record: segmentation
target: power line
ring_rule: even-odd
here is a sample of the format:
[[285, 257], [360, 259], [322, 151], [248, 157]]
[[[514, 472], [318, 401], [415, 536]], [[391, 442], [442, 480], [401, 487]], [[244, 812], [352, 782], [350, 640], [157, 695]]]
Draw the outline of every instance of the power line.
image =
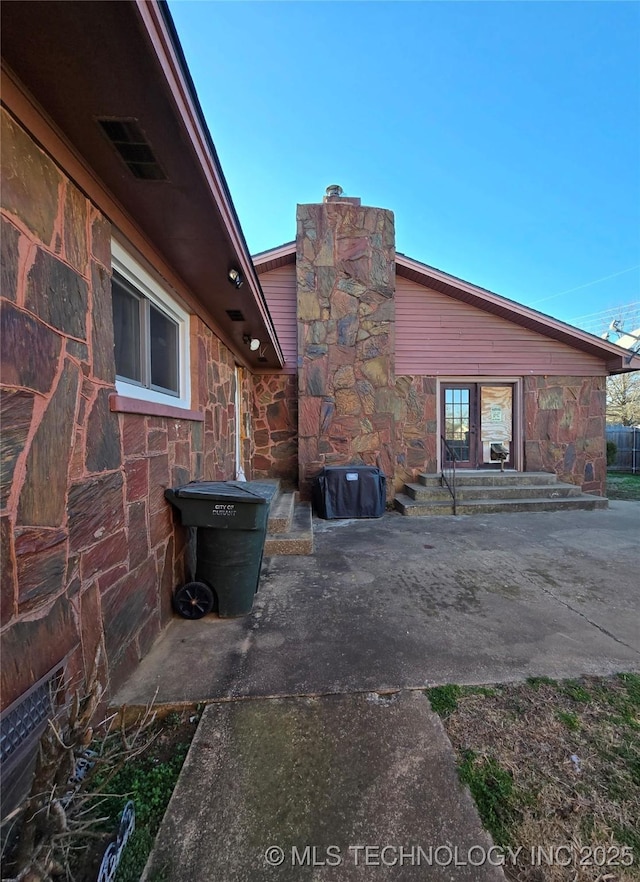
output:
[[633, 306], [629, 308], [620, 308], [616, 310], [612, 310], [602, 315], [598, 318], [589, 318], [582, 321], [574, 319], [571, 323], [590, 333], [599, 335], [610, 327], [613, 321], [619, 323], [622, 327], [632, 331], [640, 326], [640, 308]]
[[531, 305], [533, 306], [578, 290], [580, 290], [610, 279], [617, 277], [640, 268], [640, 264], [639, 264], [632, 267], [595, 280], [589, 282], [550, 296], [533, 302]]
[[630, 303], [588, 314], [578, 316], [570, 321], [576, 321], [588, 318], [616, 313], [633, 308], [638, 307], [640, 308], [640, 301], [635, 301]]

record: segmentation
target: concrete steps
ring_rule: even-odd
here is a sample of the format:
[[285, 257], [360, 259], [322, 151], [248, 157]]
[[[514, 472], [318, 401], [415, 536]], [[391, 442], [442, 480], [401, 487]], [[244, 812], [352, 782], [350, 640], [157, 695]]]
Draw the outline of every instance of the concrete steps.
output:
[[268, 523], [268, 534], [283, 534], [290, 530], [293, 516], [295, 501], [295, 493], [290, 492], [286, 493], [280, 493], [272, 503]]
[[448, 515], [453, 515], [453, 506], [449, 495], [449, 501], [437, 500], [432, 502], [424, 501], [417, 501], [406, 494], [402, 493], [397, 493], [394, 499], [394, 507], [402, 514], [406, 516], [415, 516]]
[[[555, 474], [546, 473], [490, 472], [475, 471], [471, 472], [457, 472], [457, 514], [480, 514], [535, 511], [588, 510], [607, 508], [608, 502], [605, 498], [583, 493], [578, 486], [558, 481]], [[453, 514], [453, 504], [448, 489], [443, 486], [441, 475], [418, 475], [418, 481], [405, 484], [404, 491], [396, 495], [394, 502], [396, 509], [406, 516], [428, 516]]]
[[311, 503], [300, 501], [298, 492], [281, 492], [278, 483], [278, 492], [271, 505], [264, 551], [264, 556], [287, 555], [313, 555], [313, 532]]
[[[541, 472], [491, 471], [458, 469], [457, 474], [457, 483], [466, 487], [473, 486], [504, 486], [515, 485], [519, 486], [538, 485], [555, 485], [558, 481], [555, 473]], [[440, 474], [422, 474], [417, 475], [419, 484], [425, 486], [438, 487], [442, 486], [442, 479]]]
[[[533, 499], [542, 497], [559, 498], [576, 497], [582, 495], [580, 488], [575, 485], [558, 482], [557, 484], [527, 485], [520, 486], [513, 484], [504, 486], [496, 485], [481, 486], [477, 485], [458, 485], [457, 490], [458, 501], [466, 501], [488, 499]], [[419, 484], [405, 484], [405, 494], [418, 501], [448, 501], [452, 498], [447, 488], [429, 488]]]

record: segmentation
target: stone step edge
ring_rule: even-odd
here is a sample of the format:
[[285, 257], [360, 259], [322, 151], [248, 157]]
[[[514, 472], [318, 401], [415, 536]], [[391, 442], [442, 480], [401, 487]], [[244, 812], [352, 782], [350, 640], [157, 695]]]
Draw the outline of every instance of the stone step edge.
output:
[[[457, 514], [485, 514], [515, 511], [547, 511], [604, 509], [608, 507], [608, 499], [588, 494], [582, 494], [578, 496], [559, 498], [543, 498], [521, 499], [473, 500], [457, 503]], [[445, 501], [424, 502], [415, 500], [404, 494], [397, 494], [394, 500], [395, 508], [406, 516], [424, 516], [453, 514], [453, 502]]]
[[[514, 483], [529, 484], [533, 483], [544, 484], [555, 484], [559, 477], [553, 472], [502, 472], [496, 471], [478, 472], [474, 470], [456, 469], [456, 483], [472, 486], [482, 485], [491, 486], [509, 485]], [[416, 475], [416, 482], [428, 487], [438, 487], [442, 485], [442, 476], [440, 472], [436, 474], [420, 472]]]
[[310, 502], [300, 501], [298, 493], [296, 491], [293, 516], [290, 530], [285, 533], [268, 534], [265, 541], [264, 556], [284, 555], [313, 555], [313, 531], [312, 508]]
[[[558, 482], [541, 485], [527, 484], [493, 485], [482, 485], [456, 484], [459, 501], [485, 498], [490, 500], [504, 492], [510, 494], [507, 498], [518, 499], [517, 493], [522, 493], [522, 498], [529, 498], [533, 496], [546, 497], [554, 499], [579, 496], [582, 492], [578, 485]], [[445, 487], [437, 486], [432, 487], [414, 483], [405, 483], [405, 494], [417, 501], [434, 501], [450, 498], [449, 490]], [[486, 494], [483, 498], [480, 494]]]
[[288, 532], [291, 528], [295, 504], [295, 491], [280, 493], [272, 503], [268, 521], [268, 534], [282, 534]]
[[451, 495], [448, 489], [443, 486], [427, 486], [415, 483], [405, 483], [403, 488], [402, 493], [415, 501], [445, 501], [451, 499]]
[[[535, 480], [541, 485], [553, 485], [558, 481], [556, 473], [538, 472], [509, 472], [489, 471], [482, 473], [460, 469], [456, 473], [456, 481], [458, 485], [465, 484], [469, 486], [486, 485], [486, 486], [507, 485], [520, 482], [524, 484], [530, 484]], [[418, 473], [417, 482], [424, 486], [442, 486], [442, 478], [440, 473]]]
[[608, 499], [588, 494], [581, 494], [577, 496], [549, 498], [545, 497], [522, 499], [470, 500], [460, 502], [457, 507], [461, 514], [466, 508], [468, 513], [496, 508], [507, 511], [511, 509], [553, 510], [573, 510], [603, 508], [608, 507]]
[[403, 493], [398, 493], [395, 497], [393, 501], [395, 509], [405, 516], [453, 515], [453, 507], [451, 499], [439, 501], [418, 501]]

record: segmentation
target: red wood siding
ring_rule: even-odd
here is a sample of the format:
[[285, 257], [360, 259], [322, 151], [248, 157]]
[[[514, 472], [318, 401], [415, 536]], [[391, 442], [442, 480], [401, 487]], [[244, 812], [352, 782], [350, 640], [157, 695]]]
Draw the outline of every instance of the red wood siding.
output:
[[520, 376], [529, 374], [550, 375], [595, 376], [607, 374], [606, 366], [602, 360], [535, 332], [396, 275], [396, 375]]
[[296, 270], [294, 263], [260, 274], [260, 281], [283, 353], [285, 360], [285, 369], [297, 369], [297, 303]]

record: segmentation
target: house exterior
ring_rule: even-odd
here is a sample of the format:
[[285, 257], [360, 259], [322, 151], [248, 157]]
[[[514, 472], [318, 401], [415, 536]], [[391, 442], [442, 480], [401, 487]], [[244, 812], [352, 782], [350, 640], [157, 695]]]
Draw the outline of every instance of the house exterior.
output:
[[319, 204], [298, 206], [296, 241], [251, 259], [165, 3], [142, 0], [2, 4], [1, 368], [2, 494], [0, 501], [2, 690], [0, 709], [10, 764], [46, 719], [49, 684], [58, 675], [80, 683], [100, 651], [102, 680], [112, 695], [170, 619], [172, 591], [188, 577], [188, 537], [163, 494], [167, 488], [195, 480], [274, 477], [308, 496], [312, 479], [325, 464], [372, 463], [384, 469], [390, 494], [420, 472], [437, 473], [442, 466], [440, 436], [456, 447], [461, 467], [492, 467], [491, 442], [506, 444], [512, 470], [549, 470], [593, 493], [603, 493], [605, 473], [604, 412], [606, 375], [640, 367], [624, 350], [399, 254], [391, 211], [363, 206], [334, 187]]
[[297, 457], [294, 433], [283, 438], [283, 422], [270, 420], [269, 404], [256, 403], [255, 472], [298, 479], [302, 493], [308, 493], [313, 478], [323, 466], [355, 463], [376, 464], [385, 472], [390, 497], [420, 473], [437, 474], [442, 469], [443, 437], [456, 454], [458, 469], [501, 468], [491, 445], [501, 444], [507, 452], [506, 468], [524, 472], [548, 471], [590, 493], [604, 495], [606, 471], [604, 431], [606, 376], [640, 367], [640, 359], [612, 344], [396, 252], [393, 215], [390, 211], [362, 206], [359, 199], [342, 196], [340, 188], [329, 187], [322, 203], [297, 206], [297, 240], [253, 258], [285, 354], [285, 366], [260, 383], [284, 401], [298, 401]]
[[[283, 363], [281, 349], [210, 137], [202, 116], [164, 3], [128, 1], [15, 3], [2, 5], [2, 356], [2, 578], [1, 607], [3, 750], [7, 731], [20, 747], [20, 732], [36, 730], [46, 710], [49, 680], [61, 670], [69, 683], [79, 683], [101, 648], [101, 677], [112, 693], [146, 652], [170, 617], [172, 589], [184, 582], [187, 532], [177, 523], [163, 490], [194, 479], [227, 480], [252, 471], [252, 374], [258, 365], [277, 370]], [[256, 352], [244, 341], [251, 336], [261, 341]]]

